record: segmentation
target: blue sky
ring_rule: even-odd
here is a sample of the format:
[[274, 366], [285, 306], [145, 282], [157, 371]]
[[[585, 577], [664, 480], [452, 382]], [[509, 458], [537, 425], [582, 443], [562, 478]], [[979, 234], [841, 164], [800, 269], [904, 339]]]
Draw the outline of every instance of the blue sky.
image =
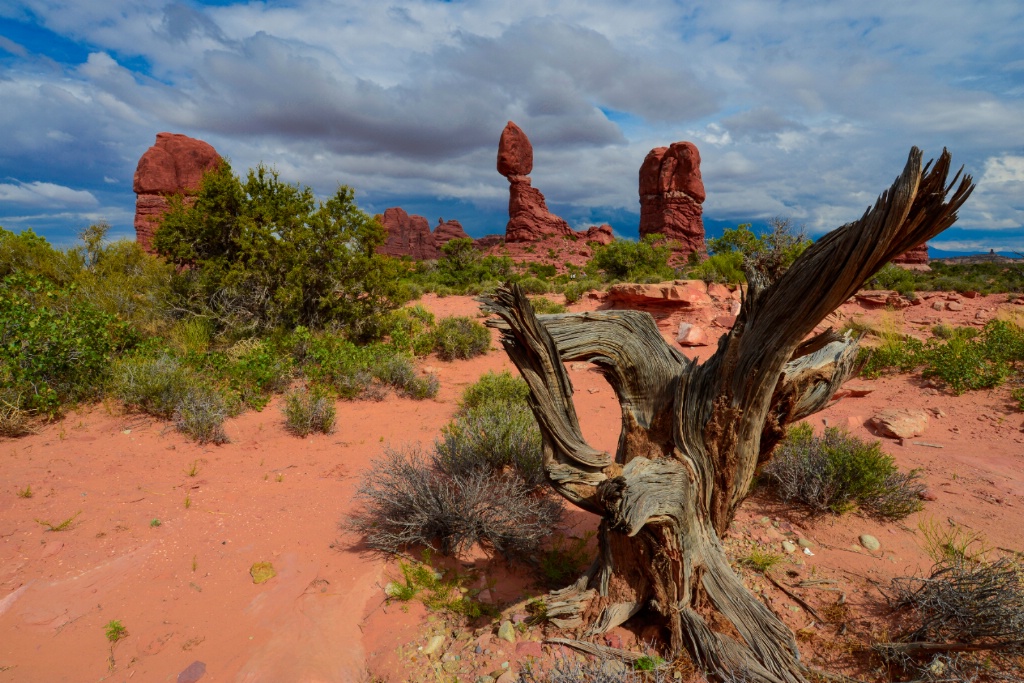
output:
[[786, 216], [816, 235], [857, 218], [900, 171], [912, 144], [934, 157], [946, 145], [980, 184], [957, 225], [931, 244], [947, 251], [1024, 250], [1024, 5], [1017, 0], [974, 3], [931, 1], [798, 2], [787, 0], [672, 2], [521, 0], [515, 3], [300, 0], [258, 2], [135, 0], [0, 0], [0, 226], [15, 230], [31, 227], [62, 245], [91, 222], [107, 221], [116, 236], [134, 236], [132, 178], [138, 159], [160, 131], [182, 132], [211, 142], [239, 172], [262, 161], [274, 165], [284, 177], [328, 195], [341, 183], [355, 187], [361, 208], [374, 213], [396, 205], [435, 220], [458, 218], [474, 236], [503, 231], [507, 213], [507, 181], [495, 172], [496, 143], [506, 120], [514, 120], [530, 135], [535, 151], [534, 185], [545, 193], [550, 207], [577, 227], [609, 221], [622, 236], [635, 236], [638, 219], [637, 170], [649, 149], [683, 139], [698, 144], [708, 197], [704, 214], [712, 227]]

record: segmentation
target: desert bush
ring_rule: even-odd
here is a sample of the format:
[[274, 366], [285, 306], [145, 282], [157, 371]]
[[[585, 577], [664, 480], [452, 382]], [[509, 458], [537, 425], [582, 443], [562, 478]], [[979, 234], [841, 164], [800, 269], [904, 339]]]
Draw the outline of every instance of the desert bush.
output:
[[[879, 643], [874, 647], [888, 663], [929, 680], [976, 680], [983, 674], [1002, 680], [1012, 671], [1019, 673], [1019, 663], [1005, 658], [1024, 655], [1024, 578], [1020, 565], [1006, 557], [991, 561], [955, 557], [935, 564], [927, 577], [901, 577], [893, 579], [886, 596], [893, 611], [905, 614], [905, 627], [893, 642]], [[986, 656], [970, 655], [972, 651]]]
[[403, 355], [395, 355], [382, 358], [373, 369], [374, 376], [383, 383], [394, 387], [402, 394], [411, 398], [420, 400], [435, 397], [439, 390], [439, 381], [436, 375], [432, 373], [425, 376], [418, 376], [413, 360]]
[[530, 490], [546, 485], [546, 476], [543, 468], [541, 435], [532, 411], [524, 402], [493, 401], [465, 410], [441, 430], [441, 436], [435, 443], [436, 465], [442, 471], [452, 476], [460, 476], [481, 471], [488, 473], [500, 473], [507, 470], [514, 472]]
[[448, 361], [459, 359], [468, 359], [482, 354], [489, 350], [491, 341], [490, 332], [481, 324], [471, 318], [460, 316], [451, 316], [440, 319], [432, 332], [434, 340], [434, 349], [440, 359]]
[[429, 332], [435, 323], [435, 315], [418, 304], [413, 306], [399, 309], [391, 313], [387, 327], [387, 335], [391, 344], [401, 349], [411, 352], [415, 355], [426, 355], [432, 350], [433, 340]]
[[551, 288], [549, 283], [537, 277], [526, 277], [518, 281], [519, 284], [527, 294], [545, 294], [549, 292]]
[[120, 351], [134, 345], [139, 337], [129, 325], [87, 303], [74, 299], [75, 285], [60, 286], [43, 276], [16, 272], [3, 278], [0, 288], [0, 375], [19, 398], [21, 408], [49, 415], [57, 415], [65, 404], [97, 396], [112, 358]]
[[[615, 657], [595, 657], [581, 658], [558, 655], [550, 668], [540, 669], [528, 661], [520, 673], [517, 683], [667, 683], [674, 680], [672, 667], [660, 665], [664, 661], [655, 656], [647, 655], [636, 660], [632, 666]], [[737, 680], [727, 683], [741, 683]]]
[[739, 284], [745, 281], [744, 268], [750, 268], [761, 272], [771, 281], [776, 280], [811, 244], [802, 231], [795, 228], [789, 219], [777, 217], [769, 220], [769, 231], [756, 235], [750, 230], [751, 224], [742, 224], [733, 229], [724, 229], [722, 237], [710, 239], [707, 243], [709, 258], [690, 267], [689, 276], [711, 282]]
[[667, 264], [672, 252], [672, 245], [660, 235], [648, 235], [637, 241], [618, 239], [609, 244], [595, 247], [594, 254], [588, 266], [588, 270], [592, 276], [602, 275], [607, 282], [613, 280], [634, 282], [647, 281], [659, 281], [671, 279], [676, 275], [674, 269]]
[[599, 289], [603, 286], [599, 280], [592, 278], [584, 278], [582, 279], [573, 280], [566, 284], [563, 292], [567, 304], [576, 303], [581, 299], [584, 293], [593, 289]]
[[292, 362], [290, 358], [277, 352], [271, 345], [257, 339], [249, 339], [235, 344], [225, 352], [226, 361], [223, 370], [227, 377], [230, 388], [245, 406], [259, 411], [269, 402], [271, 394], [283, 391], [288, 385], [292, 376]]
[[21, 408], [21, 399], [13, 389], [0, 388], [0, 437], [18, 437], [31, 433], [30, 423], [31, 413]]
[[800, 503], [817, 512], [843, 513], [855, 507], [870, 515], [885, 519], [900, 519], [921, 508], [920, 495], [924, 488], [917, 471], [901, 472], [894, 464], [893, 459], [882, 451], [880, 442], [867, 443], [836, 428], [826, 429], [822, 437], [815, 436], [809, 424], [801, 424], [792, 428], [762, 472], [762, 476], [783, 501]]
[[212, 317], [218, 328], [241, 336], [300, 325], [316, 329], [335, 323], [345, 326], [353, 338], [368, 339], [380, 336], [385, 315], [400, 304], [398, 281], [402, 268], [396, 260], [375, 253], [387, 236], [381, 225], [356, 207], [353, 190], [343, 186], [326, 202], [317, 202], [311, 189], [281, 182], [277, 172], [261, 165], [249, 172], [244, 182], [234, 175], [226, 162], [205, 175], [195, 202], [189, 206], [179, 198], [173, 201], [153, 239], [153, 246], [174, 265], [189, 267], [178, 275], [179, 307]]
[[489, 371], [480, 377], [476, 382], [465, 389], [460, 404], [460, 410], [464, 412], [490, 404], [501, 403], [516, 403], [526, 406], [529, 395], [529, 387], [521, 377], [514, 376], [506, 370], [499, 373]]
[[175, 408], [174, 423], [179, 430], [195, 439], [200, 443], [210, 443], [221, 444], [229, 442], [223, 424], [229, 413], [227, 404], [224, 398], [215, 388], [201, 385], [186, 393]]
[[304, 437], [314, 432], [329, 434], [334, 431], [336, 413], [333, 401], [323, 388], [315, 387], [311, 389], [303, 387], [290, 392], [285, 395], [282, 410], [286, 419], [286, 427], [289, 432], [297, 436]]
[[503, 476], [479, 470], [451, 476], [435, 467], [431, 458], [416, 450], [400, 451], [388, 449], [381, 460], [375, 461], [363, 478], [357, 493], [362, 508], [350, 519], [351, 526], [363, 536], [371, 548], [393, 553], [414, 545], [436, 546], [443, 554], [450, 555], [468, 550], [472, 545], [480, 543], [509, 558], [521, 558], [533, 554], [561, 517], [562, 506], [548, 495], [536, 495], [516, 476]]
[[918, 279], [913, 271], [888, 263], [865, 282], [864, 289], [877, 290], [893, 290], [904, 296], [908, 296], [914, 293], [918, 287]]
[[208, 384], [208, 380], [202, 379], [172, 356], [164, 354], [153, 357], [143, 354], [124, 356], [113, 363], [107, 390], [108, 394], [121, 401], [129, 408], [167, 419], [171, 418], [188, 393]]
[[531, 304], [535, 313], [539, 315], [544, 314], [556, 314], [565, 313], [567, 309], [564, 305], [552, 301], [545, 297], [535, 297], [531, 299]]

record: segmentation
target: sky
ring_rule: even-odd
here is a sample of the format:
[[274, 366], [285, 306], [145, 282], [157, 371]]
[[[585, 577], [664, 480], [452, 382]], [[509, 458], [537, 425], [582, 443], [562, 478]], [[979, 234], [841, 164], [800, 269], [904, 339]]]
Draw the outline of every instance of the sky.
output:
[[703, 210], [710, 234], [723, 227], [786, 216], [814, 237], [857, 218], [900, 173], [914, 144], [932, 159], [946, 146], [979, 184], [954, 227], [931, 242], [933, 248], [955, 252], [1024, 250], [1024, 9], [1020, 0], [954, 1], [663, 0], [359, 1], [0, 0], [0, 226], [15, 231], [29, 228], [64, 246], [91, 222], [109, 222], [112, 237], [134, 237], [132, 177], [139, 158], [163, 130], [209, 141], [241, 173], [262, 161], [326, 198], [341, 184], [353, 186], [360, 207], [373, 214], [395, 205], [429, 218], [459, 219], [471, 236], [504, 232], [509, 184], [495, 169], [498, 138], [507, 120], [516, 121], [534, 145], [533, 184], [545, 194], [550, 208], [578, 228], [607, 221], [623, 237], [636, 237], [639, 218], [637, 172], [648, 150], [686, 139], [699, 146], [707, 197]]

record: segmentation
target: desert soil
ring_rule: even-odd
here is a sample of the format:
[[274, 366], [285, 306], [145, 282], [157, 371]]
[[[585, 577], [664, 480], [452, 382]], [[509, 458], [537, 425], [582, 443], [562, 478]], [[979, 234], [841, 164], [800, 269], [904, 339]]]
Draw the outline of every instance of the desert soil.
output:
[[[508, 670], [507, 681], [531, 658], [551, 656], [540, 627], [521, 627], [514, 644], [495, 638], [492, 623], [467, 625], [420, 606], [387, 604], [382, 587], [398, 574], [395, 564], [370, 554], [339, 524], [354, 508], [358, 481], [386, 446], [429, 445], [454, 414], [461, 392], [487, 370], [514, 369], [497, 344], [477, 359], [448, 363], [427, 357], [419, 365], [441, 376], [441, 392], [435, 400], [339, 401], [337, 432], [300, 439], [286, 433], [277, 398], [263, 410], [228, 420], [229, 445], [196, 445], [164, 421], [126, 412], [113, 403], [85, 407], [29, 436], [0, 443], [0, 681], [169, 681], [320, 682], [434, 680], [476, 681], [479, 676]], [[844, 627], [822, 623], [764, 579], [750, 573], [748, 583], [800, 636], [802, 652], [814, 664], [877, 680], [878, 674], [856, 648], [886, 627], [885, 604], [874, 584], [928, 568], [919, 523], [954, 524], [983, 535], [992, 547], [1024, 550], [1024, 416], [1011, 405], [1006, 389], [953, 396], [911, 374], [850, 382], [869, 393], [846, 397], [808, 420], [817, 428], [840, 425], [862, 439], [880, 439], [866, 424], [872, 415], [886, 407], [918, 407], [929, 411], [929, 426], [919, 438], [881, 441], [901, 468], [921, 468], [928, 490], [924, 510], [895, 525], [855, 515], [811, 517], [755, 494], [743, 505], [726, 541], [738, 557], [757, 544], [786, 556], [774, 575], [790, 586], [805, 578], [829, 579], [835, 591], [789, 588], [821, 612], [845, 593], [849, 605]], [[992, 317], [1022, 311], [1003, 295], [956, 299], [956, 311], [944, 310], [950, 295], [936, 294], [917, 306], [895, 313], [850, 302], [836, 314], [836, 323], [851, 317], [892, 326], [922, 337], [938, 322], [979, 326]], [[611, 389], [589, 365], [572, 364], [570, 373], [585, 434], [596, 447], [614, 449], [620, 415]], [[495, 582], [490, 598], [515, 622], [522, 621], [522, 600], [542, 593], [525, 568], [507, 568], [481, 551], [460, 564]], [[660, 326], [671, 343], [680, 319], [703, 325], [712, 341], [724, 332], [734, 301], [725, 295], [707, 308], [687, 313], [656, 311]], [[471, 298], [426, 296], [421, 302], [438, 315], [476, 315], [477, 305]], [[610, 645], [638, 648], [658, 634], [640, 627], [616, 630], [605, 638]], [[591, 516], [570, 510], [564, 534], [580, 534], [596, 525]], [[257, 562], [271, 562], [278, 575], [255, 585], [249, 570]], [[104, 628], [112, 619], [123, 623], [128, 635], [111, 647]], [[783, 552], [782, 541], [809, 540], [811, 554]], [[882, 546], [872, 553], [858, 542], [862, 534], [874, 535]], [[435, 634], [446, 637], [433, 656], [421, 650]], [[685, 354], [706, 359], [715, 346], [684, 349]], [[587, 297], [571, 310], [596, 309], [601, 300]]]

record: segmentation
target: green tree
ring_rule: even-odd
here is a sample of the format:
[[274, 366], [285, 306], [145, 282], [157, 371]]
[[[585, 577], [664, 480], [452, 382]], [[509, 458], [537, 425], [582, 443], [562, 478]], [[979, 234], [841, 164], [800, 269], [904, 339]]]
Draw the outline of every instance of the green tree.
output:
[[356, 207], [353, 190], [342, 185], [327, 202], [317, 202], [311, 189], [281, 181], [277, 172], [262, 165], [249, 171], [244, 183], [225, 162], [205, 175], [196, 201], [189, 206], [181, 197], [173, 199], [171, 208], [154, 237], [154, 248], [182, 269], [179, 293], [187, 310], [212, 317], [221, 327], [244, 333], [300, 325], [315, 329], [333, 324], [346, 326], [355, 337], [374, 337], [380, 333], [383, 316], [398, 305], [397, 263], [375, 251], [387, 238], [382, 225]]
[[589, 265], [591, 270], [595, 269], [603, 273], [605, 279], [637, 282], [648, 281], [660, 281], [673, 278], [675, 274], [674, 270], [668, 263], [672, 250], [672, 244], [660, 235], [648, 235], [637, 241], [617, 239], [610, 244], [596, 247], [591, 261]]
[[789, 219], [776, 217], [769, 220], [770, 230], [759, 235], [754, 235], [750, 224], [741, 224], [734, 229], [725, 229], [721, 237], [708, 240], [709, 258], [691, 268], [690, 275], [711, 282], [722, 282], [739, 283], [745, 281], [744, 269], [752, 268], [765, 274], [773, 282], [813, 243], [806, 238], [802, 230], [797, 230]]

